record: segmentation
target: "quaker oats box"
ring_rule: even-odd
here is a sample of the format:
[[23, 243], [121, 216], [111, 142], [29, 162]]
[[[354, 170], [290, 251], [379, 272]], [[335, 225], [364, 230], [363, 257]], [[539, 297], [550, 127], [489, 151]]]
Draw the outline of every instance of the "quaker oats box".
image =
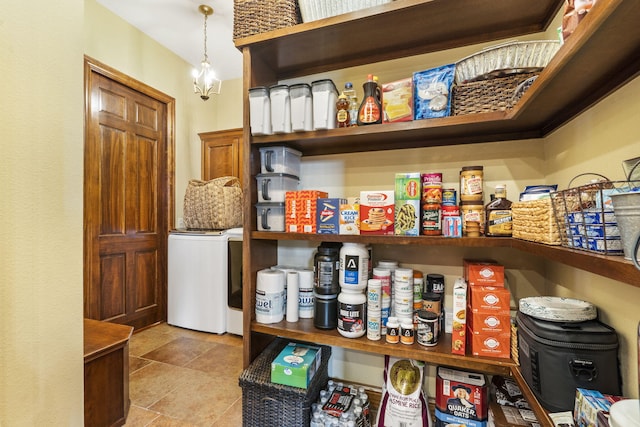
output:
[[360, 235], [359, 223], [360, 207], [359, 198], [355, 197], [346, 198], [346, 202], [340, 205], [339, 234], [344, 235]]
[[435, 409], [436, 427], [460, 426], [475, 427], [486, 427], [488, 418], [488, 386], [485, 374], [442, 367], [437, 367]]
[[394, 191], [360, 191], [360, 235], [394, 235], [395, 206], [394, 202]]
[[316, 232], [319, 234], [339, 234], [340, 220], [340, 206], [346, 203], [346, 199], [334, 198], [318, 198], [316, 201]]

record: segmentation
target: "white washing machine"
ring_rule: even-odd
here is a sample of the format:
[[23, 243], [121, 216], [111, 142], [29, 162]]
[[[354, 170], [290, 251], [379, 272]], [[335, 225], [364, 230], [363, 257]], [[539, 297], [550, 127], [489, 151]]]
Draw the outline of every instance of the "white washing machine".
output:
[[227, 332], [228, 282], [228, 234], [224, 231], [201, 232], [193, 231], [173, 231], [168, 236], [168, 323], [175, 326], [211, 333], [222, 334]]

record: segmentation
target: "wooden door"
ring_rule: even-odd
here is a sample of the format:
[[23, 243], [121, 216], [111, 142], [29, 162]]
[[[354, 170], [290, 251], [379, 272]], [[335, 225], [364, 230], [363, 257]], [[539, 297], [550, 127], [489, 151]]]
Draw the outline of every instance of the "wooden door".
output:
[[172, 144], [173, 100], [144, 85], [105, 67], [87, 63], [85, 76], [87, 93], [85, 151], [84, 206], [85, 317], [125, 324], [139, 328], [145, 327], [166, 319], [167, 278], [167, 238], [169, 226], [173, 219], [173, 148]]
[[208, 180], [223, 176], [233, 176], [238, 177], [242, 187], [242, 129], [233, 129], [229, 130], [203, 133], [199, 134], [202, 145], [202, 180]]

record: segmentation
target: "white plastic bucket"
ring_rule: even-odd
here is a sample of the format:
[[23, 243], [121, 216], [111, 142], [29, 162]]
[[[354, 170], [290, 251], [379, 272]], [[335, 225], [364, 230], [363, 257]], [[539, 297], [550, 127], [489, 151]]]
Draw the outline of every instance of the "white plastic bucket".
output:
[[337, 103], [338, 92], [332, 80], [328, 79], [324, 79], [312, 82], [313, 110], [313, 123], [314, 129], [334, 129], [336, 126], [336, 101]]
[[272, 133], [271, 128], [271, 109], [269, 91], [267, 87], [255, 87], [249, 89], [250, 126], [252, 135], [268, 135]]
[[291, 113], [292, 132], [305, 131], [309, 131], [313, 130], [313, 105], [311, 89], [310, 85], [302, 83], [300, 84], [295, 84], [290, 86]]
[[271, 125], [273, 133], [292, 133], [291, 120], [291, 110], [289, 88], [287, 85], [277, 85], [269, 87], [271, 106]]

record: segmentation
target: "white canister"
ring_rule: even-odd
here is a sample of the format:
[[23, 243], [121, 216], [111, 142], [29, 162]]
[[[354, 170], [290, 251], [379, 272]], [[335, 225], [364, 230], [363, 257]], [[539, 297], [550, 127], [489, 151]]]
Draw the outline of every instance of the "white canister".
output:
[[390, 298], [391, 296], [391, 272], [388, 268], [375, 267], [372, 271], [373, 278], [381, 281], [381, 290], [382, 294]]
[[280, 270], [264, 269], [257, 272], [256, 287], [256, 321], [265, 324], [276, 323], [282, 321], [284, 317], [285, 285], [285, 276], [284, 272]]
[[287, 300], [291, 302], [287, 305], [286, 312], [286, 318], [287, 322], [297, 322], [299, 319], [299, 304], [294, 303], [299, 300], [299, 279], [297, 271], [289, 271], [286, 276], [287, 288]]
[[313, 271], [309, 269], [298, 270], [299, 288], [299, 294], [298, 298], [299, 302], [299, 318], [314, 318], [314, 306], [313, 283]]
[[404, 268], [397, 268], [394, 272], [394, 284], [398, 282], [403, 282], [408, 283], [411, 287], [412, 290], [413, 288], [413, 271], [412, 269]]
[[252, 135], [268, 135], [272, 133], [271, 126], [271, 105], [269, 91], [267, 87], [260, 87], [249, 88], [250, 127]]
[[362, 336], [366, 333], [367, 317], [366, 318], [367, 311], [366, 296], [361, 291], [346, 289], [341, 292], [338, 296], [338, 322], [337, 329], [340, 334], [349, 338], [357, 338]]
[[368, 270], [369, 254], [364, 244], [357, 243], [345, 242], [340, 251], [340, 259], [339, 282], [342, 290], [354, 290], [361, 291], [366, 288], [368, 280]]
[[610, 415], [609, 422], [611, 427], [640, 427], [640, 401], [637, 399], [625, 399], [612, 404], [609, 410]]
[[372, 310], [368, 307], [367, 316], [367, 339], [376, 341], [381, 339], [381, 310]]
[[329, 79], [323, 79], [312, 82], [313, 112], [313, 121], [314, 129], [334, 129], [336, 126], [336, 104], [338, 96], [338, 91], [333, 81]]
[[269, 88], [271, 107], [271, 115], [272, 133], [289, 133], [292, 131], [291, 124], [291, 110], [289, 88], [287, 85], [274, 85]]
[[394, 303], [394, 313], [396, 317], [412, 317], [413, 313], [413, 294], [412, 289], [408, 291], [398, 291], [395, 296]]
[[381, 281], [378, 279], [368, 279], [367, 294], [367, 303], [370, 310], [380, 310], [381, 308], [382, 297], [381, 292]]
[[309, 131], [313, 130], [313, 104], [311, 86], [304, 83], [291, 85], [289, 88], [291, 103], [291, 123], [293, 132], [304, 131]]

